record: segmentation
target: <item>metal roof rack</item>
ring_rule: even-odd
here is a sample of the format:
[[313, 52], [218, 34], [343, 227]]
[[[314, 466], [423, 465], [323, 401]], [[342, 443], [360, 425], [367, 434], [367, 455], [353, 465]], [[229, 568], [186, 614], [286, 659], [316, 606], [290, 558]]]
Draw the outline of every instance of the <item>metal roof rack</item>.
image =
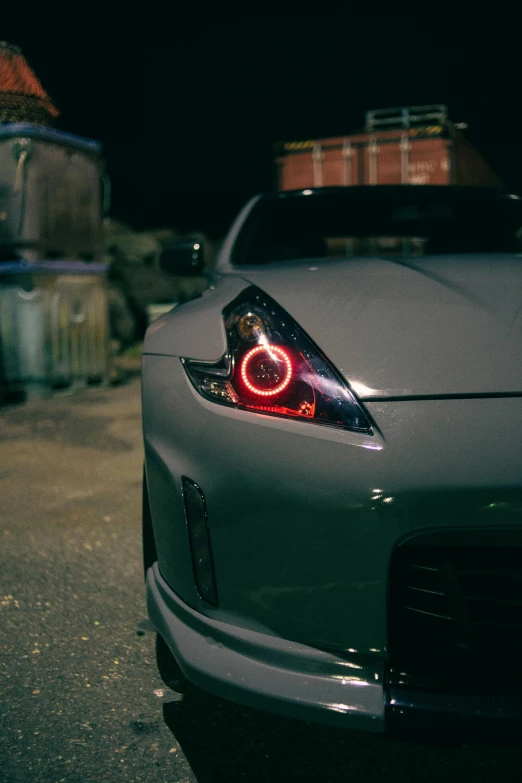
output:
[[432, 124], [436, 124], [443, 125], [447, 123], [448, 119], [446, 106], [441, 104], [373, 110], [366, 112], [365, 119], [365, 130], [371, 132], [378, 128], [402, 128], [407, 129], [417, 125]]

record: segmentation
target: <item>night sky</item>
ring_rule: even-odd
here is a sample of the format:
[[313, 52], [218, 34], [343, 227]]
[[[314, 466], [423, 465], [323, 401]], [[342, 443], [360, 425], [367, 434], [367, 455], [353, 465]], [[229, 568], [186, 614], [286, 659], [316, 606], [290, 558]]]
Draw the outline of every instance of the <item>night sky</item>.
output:
[[428, 4], [422, 18], [396, 12], [375, 17], [342, 10], [323, 15], [221, 15], [220, 19], [201, 15], [158, 16], [142, 4], [140, 14], [130, 11], [116, 24], [98, 17], [94, 7], [89, 7], [88, 22], [65, 29], [47, 18], [44, 34], [39, 25], [21, 24], [2, 31], [3, 38], [19, 46], [61, 112], [60, 128], [103, 141], [113, 186], [113, 214], [139, 227], [171, 226], [186, 230], [200, 228], [216, 234], [223, 233], [239, 207], [252, 194], [272, 187], [271, 149], [275, 140], [310, 138], [354, 132], [362, 126], [366, 109], [433, 103], [447, 103], [451, 120], [469, 123], [467, 134], [511, 190], [522, 192], [522, 62], [518, 24], [502, 16], [467, 18], [444, 14], [438, 5]]

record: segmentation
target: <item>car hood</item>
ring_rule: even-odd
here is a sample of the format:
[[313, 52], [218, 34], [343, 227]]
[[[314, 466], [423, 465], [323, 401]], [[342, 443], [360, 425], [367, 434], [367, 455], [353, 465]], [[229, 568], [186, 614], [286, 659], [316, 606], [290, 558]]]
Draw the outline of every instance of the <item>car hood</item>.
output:
[[474, 256], [442, 256], [409, 260], [361, 259], [342, 261], [273, 265], [241, 270], [241, 277], [268, 293], [296, 320], [344, 376], [362, 399], [441, 395], [522, 394], [522, 257], [514, 255], [481, 255]]

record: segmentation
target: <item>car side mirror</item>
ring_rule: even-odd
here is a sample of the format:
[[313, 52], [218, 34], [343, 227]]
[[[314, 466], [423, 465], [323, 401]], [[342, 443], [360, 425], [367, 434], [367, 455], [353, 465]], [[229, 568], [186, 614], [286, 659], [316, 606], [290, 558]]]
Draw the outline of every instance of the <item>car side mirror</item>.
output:
[[168, 274], [175, 276], [200, 276], [204, 275], [204, 252], [201, 242], [192, 240], [177, 243], [169, 247], [164, 249], [160, 255], [159, 264], [161, 269]]

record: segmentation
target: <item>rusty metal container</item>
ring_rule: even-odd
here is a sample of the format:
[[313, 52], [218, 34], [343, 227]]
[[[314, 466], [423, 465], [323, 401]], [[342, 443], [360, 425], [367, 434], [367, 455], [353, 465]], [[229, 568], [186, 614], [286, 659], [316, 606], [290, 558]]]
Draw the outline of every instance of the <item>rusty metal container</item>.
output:
[[276, 188], [282, 191], [317, 187], [358, 185], [417, 184], [445, 185], [452, 184], [502, 186], [500, 180], [462, 133], [463, 127], [448, 120], [446, 107], [441, 105], [371, 111], [366, 113], [365, 132], [349, 135], [323, 139], [287, 142], [278, 145], [276, 157]]
[[31, 261], [56, 259], [101, 260], [103, 250], [102, 197], [103, 165], [99, 143], [48, 128], [22, 123], [0, 124], [0, 261], [21, 259]]

